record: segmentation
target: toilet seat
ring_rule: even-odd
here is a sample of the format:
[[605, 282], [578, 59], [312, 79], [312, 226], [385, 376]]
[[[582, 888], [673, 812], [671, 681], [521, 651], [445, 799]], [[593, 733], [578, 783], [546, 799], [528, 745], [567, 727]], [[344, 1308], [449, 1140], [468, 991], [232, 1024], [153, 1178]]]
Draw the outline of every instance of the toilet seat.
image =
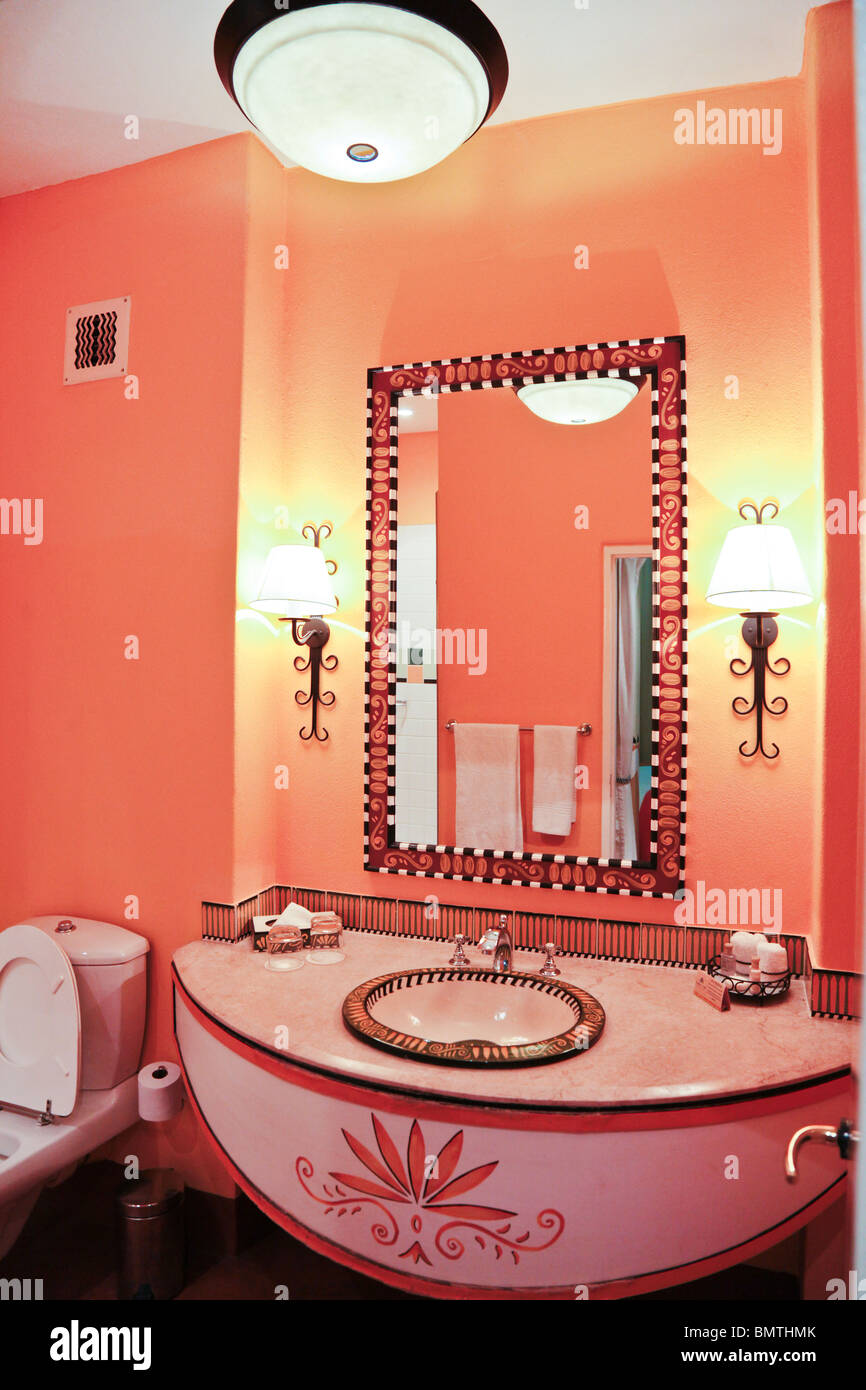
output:
[[0, 933], [0, 1103], [42, 1113], [50, 1105], [51, 1114], [62, 1116], [71, 1114], [78, 1098], [81, 1056], [80, 1010], [77, 984], [70, 958], [50, 936], [30, 924], [15, 924]]

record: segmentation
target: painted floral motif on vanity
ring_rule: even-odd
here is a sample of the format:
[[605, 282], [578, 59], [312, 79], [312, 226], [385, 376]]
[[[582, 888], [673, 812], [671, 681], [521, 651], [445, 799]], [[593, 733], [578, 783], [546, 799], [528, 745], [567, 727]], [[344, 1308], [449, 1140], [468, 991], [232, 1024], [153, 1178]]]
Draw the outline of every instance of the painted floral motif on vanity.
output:
[[[395, 1252], [410, 1264], [434, 1267], [438, 1259], [459, 1263], [470, 1241], [496, 1261], [502, 1260], [518, 1266], [522, 1257], [549, 1249], [561, 1236], [566, 1223], [560, 1212], [545, 1208], [529, 1222], [512, 1210], [484, 1203], [478, 1192], [499, 1167], [498, 1159], [458, 1172], [463, 1148], [464, 1131], [456, 1131], [437, 1153], [430, 1153], [418, 1120], [412, 1121], [405, 1158], [385, 1125], [374, 1113], [370, 1115], [376, 1152], [343, 1128], [344, 1140], [363, 1172], [330, 1171], [325, 1179], [316, 1179], [312, 1162], [303, 1156], [296, 1160], [296, 1176], [305, 1193], [335, 1219], [373, 1220], [369, 1231], [377, 1244], [384, 1247], [403, 1246]], [[461, 1200], [473, 1193], [471, 1201]]]

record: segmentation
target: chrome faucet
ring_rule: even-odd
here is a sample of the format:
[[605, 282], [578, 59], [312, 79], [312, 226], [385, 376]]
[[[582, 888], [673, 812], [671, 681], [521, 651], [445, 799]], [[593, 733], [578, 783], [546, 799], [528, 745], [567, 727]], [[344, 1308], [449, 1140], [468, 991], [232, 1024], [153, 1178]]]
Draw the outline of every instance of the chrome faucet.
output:
[[503, 913], [500, 917], [498, 926], [490, 927], [479, 940], [479, 948], [484, 955], [489, 955], [493, 957], [492, 968], [496, 973], [503, 973], [511, 970], [513, 954], [513, 944], [508, 925], [507, 915]]

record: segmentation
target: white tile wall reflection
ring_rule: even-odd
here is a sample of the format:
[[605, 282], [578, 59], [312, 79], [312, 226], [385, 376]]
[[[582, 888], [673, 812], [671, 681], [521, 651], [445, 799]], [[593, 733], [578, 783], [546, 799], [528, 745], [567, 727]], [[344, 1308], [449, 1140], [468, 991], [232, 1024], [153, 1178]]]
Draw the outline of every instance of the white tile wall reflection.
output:
[[435, 844], [438, 838], [437, 775], [437, 688], [435, 684], [397, 682], [396, 756], [396, 839], [403, 842]]
[[[397, 695], [395, 792], [397, 841], [432, 844], [438, 841], [437, 688], [435, 683], [436, 575], [436, 526], [432, 524], [398, 526], [397, 561]], [[424, 677], [422, 681], [406, 680], [411, 656], [415, 662], [411, 674]]]

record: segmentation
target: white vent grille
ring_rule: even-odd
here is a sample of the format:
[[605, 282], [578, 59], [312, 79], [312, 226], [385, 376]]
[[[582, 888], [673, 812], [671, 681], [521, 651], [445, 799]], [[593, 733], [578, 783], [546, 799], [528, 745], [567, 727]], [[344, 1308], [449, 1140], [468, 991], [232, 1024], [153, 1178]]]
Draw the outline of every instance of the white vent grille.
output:
[[69, 385], [123, 376], [127, 369], [130, 311], [131, 305], [129, 295], [121, 298], [72, 307], [67, 310], [64, 362], [64, 383]]

